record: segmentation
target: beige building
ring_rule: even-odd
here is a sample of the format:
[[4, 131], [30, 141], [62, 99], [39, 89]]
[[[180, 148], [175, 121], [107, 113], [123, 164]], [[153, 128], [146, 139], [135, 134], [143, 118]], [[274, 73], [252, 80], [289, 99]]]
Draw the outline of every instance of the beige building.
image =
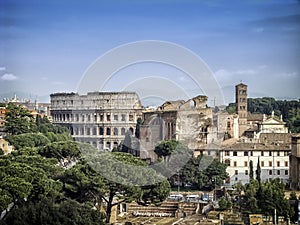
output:
[[[163, 105], [154, 110], [143, 111], [143, 123], [140, 130], [141, 135], [140, 142], [140, 152], [139, 154], [141, 158], [148, 158], [155, 161], [156, 155], [154, 149], [157, 143], [162, 140], [168, 140], [173, 139], [178, 140], [186, 144], [190, 149], [194, 150], [196, 156], [204, 152], [210, 143], [216, 142], [219, 136], [224, 136], [224, 130], [226, 126], [223, 119], [224, 118], [219, 115], [215, 117], [213, 115], [212, 109], [206, 105], [208, 97], [200, 95], [186, 101], [182, 100], [165, 102]], [[218, 120], [222, 118], [222, 122]], [[217, 126], [213, 126], [215, 122]]]
[[10, 145], [8, 141], [4, 140], [1, 136], [0, 138], [0, 148], [4, 153], [5, 155], [11, 153], [13, 150], [14, 149], [12, 145]]
[[135, 92], [92, 92], [85, 95], [80, 95], [76, 93], [61, 93], [51, 94], [51, 116], [54, 123], [67, 127], [74, 138], [78, 141], [88, 143], [99, 149], [111, 150], [119, 145], [124, 139], [126, 133], [135, 134], [137, 119], [142, 117], [142, 109], [143, 109], [138, 96]]
[[289, 155], [291, 151], [291, 134], [274, 134], [266, 133], [260, 135], [259, 141], [255, 142], [248, 142], [243, 139], [230, 139], [222, 143], [222, 147], [220, 151], [220, 161], [226, 164], [227, 168], [226, 170], [229, 176], [226, 182], [229, 185], [233, 185], [238, 182], [249, 183], [250, 161], [253, 162], [254, 179], [258, 161], [260, 161], [261, 173], [261, 181], [278, 178], [285, 183], [289, 183]]
[[299, 190], [300, 188], [300, 134], [297, 134], [292, 136], [292, 149], [290, 157], [290, 188], [293, 190]]

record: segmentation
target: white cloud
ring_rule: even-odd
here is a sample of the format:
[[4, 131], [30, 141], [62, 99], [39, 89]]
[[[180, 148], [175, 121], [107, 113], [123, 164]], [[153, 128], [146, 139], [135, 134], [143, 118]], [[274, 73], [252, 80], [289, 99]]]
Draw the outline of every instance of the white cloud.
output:
[[296, 72], [289, 72], [291, 73], [287, 73], [286, 76], [289, 77], [294, 78], [292, 77], [297, 77], [298, 75], [298, 73]]
[[0, 79], [6, 81], [13, 81], [18, 79], [18, 77], [13, 74], [9, 74], [7, 73], [3, 75], [2, 75]]
[[1, 67], [0, 65], [0, 71], [5, 71], [6, 69], [6, 67]]
[[253, 28], [252, 31], [252, 32], [259, 33], [263, 32], [265, 29], [262, 27], [255, 27], [257, 28]]
[[227, 77], [233, 74], [227, 70], [223, 69], [221, 69], [219, 70], [214, 73], [216, 77], [220, 78], [225, 77]]
[[57, 85], [63, 85], [64, 83], [60, 81], [55, 81], [53, 82], [52, 83], [52, 84]]
[[254, 74], [257, 72], [255, 71], [250, 69], [248, 70], [239, 70], [235, 72], [235, 74], [242, 75], [249, 75]]

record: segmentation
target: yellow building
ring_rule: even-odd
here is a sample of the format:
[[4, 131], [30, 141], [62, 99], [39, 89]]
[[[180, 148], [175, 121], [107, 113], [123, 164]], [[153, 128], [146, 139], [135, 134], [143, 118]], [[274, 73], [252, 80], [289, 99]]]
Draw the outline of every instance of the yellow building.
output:
[[2, 149], [5, 155], [11, 153], [13, 150], [13, 146], [9, 144], [10, 143], [2, 138], [0, 138], [0, 149]]

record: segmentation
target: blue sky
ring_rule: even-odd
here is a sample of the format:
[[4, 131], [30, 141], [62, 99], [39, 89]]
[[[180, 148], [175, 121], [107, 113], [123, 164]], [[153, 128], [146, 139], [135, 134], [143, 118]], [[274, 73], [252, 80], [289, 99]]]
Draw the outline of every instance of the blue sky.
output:
[[[76, 91], [79, 83], [86, 69], [99, 57], [111, 49], [129, 42], [145, 40], [159, 40], [171, 42], [186, 47], [198, 55], [210, 68], [223, 91], [226, 103], [234, 101], [234, 86], [242, 81], [248, 85], [249, 97], [257, 97], [270, 96], [279, 99], [299, 99], [300, 95], [300, 44], [300, 2], [293, 0], [244, 0], [229, 1], [213, 0], [107, 0], [89, 0], [85, 1], [65, 0], [26, 1], [6, 0], [0, 0], [0, 96], [5, 96], [5, 93], [20, 93], [42, 101], [52, 92], [63, 92]], [[138, 75], [158, 76], [162, 74], [183, 86], [191, 95], [202, 94], [193, 85], [184, 74], [166, 66], [144, 64], [130, 67], [118, 74], [111, 84], [106, 86], [108, 91], [123, 88], [119, 85], [128, 82], [128, 77], [133, 74], [132, 79], [138, 79]]]

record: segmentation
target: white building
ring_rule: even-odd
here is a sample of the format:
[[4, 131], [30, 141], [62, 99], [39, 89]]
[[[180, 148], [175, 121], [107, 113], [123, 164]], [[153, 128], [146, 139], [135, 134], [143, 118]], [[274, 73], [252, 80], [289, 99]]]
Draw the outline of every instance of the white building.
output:
[[261, 134], [259, 142], [255, 143], [249, 143], [241, 142], [243, 139], [239, 141], [232, 139], [224, 142], [220, 151], [220, 161], [228, 165], [226, 172], [229, 174], [228, 180], [226, 182], [229, 186], [240, 182], [244, 183], [249, 183], [250, 161], [253, 161], [253, 166], [254, 178], [256, 178], [256, 173], [258, 160], [260, 161], [261, 173], [261, 181], [278, 178], [287, 184], [289, 180], [289, 155], [291, 151], [291, 134], [269, 134]]

